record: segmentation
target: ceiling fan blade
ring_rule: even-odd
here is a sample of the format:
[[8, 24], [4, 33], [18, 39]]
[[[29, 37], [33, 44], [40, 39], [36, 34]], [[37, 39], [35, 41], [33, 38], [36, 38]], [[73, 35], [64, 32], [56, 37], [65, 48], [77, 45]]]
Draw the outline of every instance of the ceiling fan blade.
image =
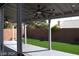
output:
[[39, 18], [41, 16], [36, 13], [34, 16], [35, 19]]
[[56, 10], [54, 9], [48, 9], [43, 11], [50, 12], [54, 12]]
[[52, 10], [47, 10], [43, 11], [43, 13], [52, 14], [54, 14], [55, 10], [54, 9]]
[[43, 12], [42, 14], [43, 18], [46, 18], [46, 16]]
[[46, 9], [45, 5], [44, 7], [43, 7], [40, 9], [41, 11]]

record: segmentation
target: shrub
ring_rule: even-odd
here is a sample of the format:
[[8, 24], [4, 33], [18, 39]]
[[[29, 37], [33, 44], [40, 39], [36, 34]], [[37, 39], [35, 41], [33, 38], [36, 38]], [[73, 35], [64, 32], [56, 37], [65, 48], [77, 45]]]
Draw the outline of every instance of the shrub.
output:
[[5, 21], [4, 26], [4, 28], [12, 28], [12, 23], [8, 22], [7, 24]]
[[55, 32], [59, 30], [60, 29], [56, 24], [53, 28], [52, 26], [52, 30], [51, 28], [52, 32]]

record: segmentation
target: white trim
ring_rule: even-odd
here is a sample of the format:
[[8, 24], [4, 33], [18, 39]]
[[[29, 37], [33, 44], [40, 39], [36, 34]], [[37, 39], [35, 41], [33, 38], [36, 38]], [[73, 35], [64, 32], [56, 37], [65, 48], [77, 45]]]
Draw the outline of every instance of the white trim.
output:
[[27, 42], [27, 25], [25, 23], [24, 28], [24, 36], [25, 34], [24, 39], [26, 45]]
[[15, 35], [14, 24], [12, 27], [12, 41], [16, 40], [15, 39]]

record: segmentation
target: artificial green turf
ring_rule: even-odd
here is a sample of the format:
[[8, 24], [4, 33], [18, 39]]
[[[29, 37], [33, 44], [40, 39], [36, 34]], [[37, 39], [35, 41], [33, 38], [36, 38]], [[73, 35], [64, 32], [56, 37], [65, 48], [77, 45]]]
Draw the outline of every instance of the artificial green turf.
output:
[[[53, 49], [66, 52], [70, 53], [77, 54], [79, 55], [79, 45], [77, 45], [73, 44], [75, 45], [66, 43], [56, 42], [52, 42], [52, 49]], [[34, 39], [28, 38], [28, 41], [26, 41], [30, 44], [31, 44], [43, 47], [48, 48], [48, 41], [42, 41]]]

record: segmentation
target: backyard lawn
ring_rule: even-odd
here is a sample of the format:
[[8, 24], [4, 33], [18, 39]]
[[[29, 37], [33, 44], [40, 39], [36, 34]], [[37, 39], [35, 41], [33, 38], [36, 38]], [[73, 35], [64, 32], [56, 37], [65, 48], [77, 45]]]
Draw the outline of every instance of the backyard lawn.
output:
[[[52, 49], [53, 49], [66, 52], [74, 54], [78, 54], [79, 56], [79, 45], [71, 44], [58, 42], [52, 42]], [[28, 38], [28, 42], [27, 40], [28, 44], [38, 45], [37, 46], [48, 48], [48, 41], [42, 41], [34, 39]]]

